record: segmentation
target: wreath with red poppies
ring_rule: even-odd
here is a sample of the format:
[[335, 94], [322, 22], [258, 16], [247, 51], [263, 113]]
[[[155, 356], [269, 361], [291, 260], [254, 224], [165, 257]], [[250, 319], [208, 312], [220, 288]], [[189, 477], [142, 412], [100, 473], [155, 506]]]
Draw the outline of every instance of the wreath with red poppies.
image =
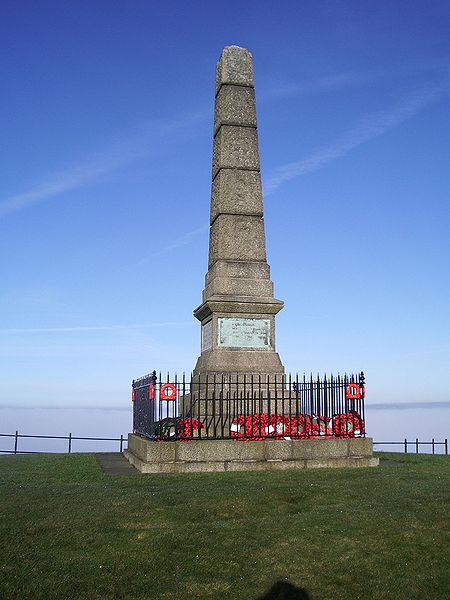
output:
[[[258, 413], [246, 416], [240, 415], [233, 418], [230, 428], [230, 435], [232, 439], [243, 441], [254, 441], [268, 439], [284, 439], [288, 440], [316, 438], [324, 439], [357, 437], [365, 433], [364, 421], [358, 413], [350, 411], [332, 417], [304, 414], [300, 414], [293, 416], [264, 413]], [[199, 431], [205, 428], [205, 424], [199, 419], [182, 418], [175, 419], [158, 430], [157, 439], [163, 440], [172, 438], [182, 440], [187, 440], [199, 437]]]
[[302, 414], [292, 416], [261, 413], [247, 416], [241, 415], [234, 418], [230, 428], [230, 434], [233, 439], [246, 440], [262, 440], [267, 438], [278, 439], [307, 439], [313, 437], [327, 438], [336, 437], [342, 438], [359, 436], [364, 433], [364, 422], [359, 414], [355, 412], [348, 412], [330, 417]]

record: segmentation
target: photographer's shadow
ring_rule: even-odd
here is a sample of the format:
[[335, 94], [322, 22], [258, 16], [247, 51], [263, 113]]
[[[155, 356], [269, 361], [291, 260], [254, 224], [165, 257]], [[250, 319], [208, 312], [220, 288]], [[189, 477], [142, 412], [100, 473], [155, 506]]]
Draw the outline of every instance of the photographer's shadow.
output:
[[257, 598], [256, 600], [311, 600], [307, 591], [292, 584], [287, 580], [280, 580], [273, 584], [266, 594]]

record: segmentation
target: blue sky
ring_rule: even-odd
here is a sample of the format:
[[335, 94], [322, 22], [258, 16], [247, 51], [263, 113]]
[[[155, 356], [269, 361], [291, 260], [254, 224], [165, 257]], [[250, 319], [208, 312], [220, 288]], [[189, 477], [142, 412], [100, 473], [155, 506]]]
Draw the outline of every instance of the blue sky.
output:
[[0, 7], [1, 94], [0, 99], [0, 276], [0, 406], [118, 406], [129, 402], [130, 380], [154, 369], [191, 371], [199, 353], [200, 331], [191, 311], [200, 304], [207, 264], [215, 64], [224, 45], [235, 44], [249, 48], [254, 57], [256, 90], [268, 257], [277, 297], [286, 303], [277, 320], [277, 348], [288, 372], [367, 372], [367, 403], [450, 402], [449, 243], [450, 142], [450, 4], [445, 1], [203, 2], [95, 1], [29, 3], [5, 0]]

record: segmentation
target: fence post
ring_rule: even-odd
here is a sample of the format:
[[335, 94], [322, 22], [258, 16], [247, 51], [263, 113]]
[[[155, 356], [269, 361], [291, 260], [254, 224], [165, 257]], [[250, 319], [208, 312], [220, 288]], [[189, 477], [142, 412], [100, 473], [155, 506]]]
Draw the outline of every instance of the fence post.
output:
[[73, 434], [69, 433], [68, 442], [68, 451], [69, 455], [71, 453], [71, 449], [72, 435]]
[[416, 454], [420, 453], [419, 452], [419, 441], [417, 437], [415, 442], [416, 450]]
[[406, 437], [404, 440], [404, 452], [407, 453], [408, 451], [408, 442]]
[[445, 445], [445, 454], [448, 455], [448, 440], [446, 437], [444, 441]]
[[122, 453], [123, 445], [123, 434], [121, 434], [120, 439], [120, 453]]
[[17, 454], [18, 440], [18, 430], [16, 430], [15, 435], [14, 452], [14, 454]]
[[435, 441], [433, 437], [432, 439], [432, 453], [434, 456], [435, 452]]

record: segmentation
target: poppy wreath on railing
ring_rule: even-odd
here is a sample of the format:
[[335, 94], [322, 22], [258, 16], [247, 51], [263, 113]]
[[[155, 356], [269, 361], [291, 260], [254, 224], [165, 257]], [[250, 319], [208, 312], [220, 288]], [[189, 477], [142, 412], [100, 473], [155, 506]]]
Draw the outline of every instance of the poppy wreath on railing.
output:
[[347, 412], [349, 413], [340, 414], [333, 416], [333, 426], [335, 437], [354, 437], [365, 433], [365, 425], [363, 420], [359, 414], [355, 412]]
[[180, 419], [178, 422], [178, 437], [182, 439], [188, 439], [194, 437], [194, 432], [204, 428], [204, 424], [197, 419]]
[[158, 423], [155, 432], [156, 433], [155, 438], [158, 441], [166, 440], [171, 438], [176, 439], [187, 440], [197, 437], [193, 434], [206, 426], [197, 419], [179, 418], [167, 420], [168, 421]]
[[354, 437], [364, 433], [364, 423], [359, 414], [350, 412], [336, 415], [332, 418], [323, 416], [301, 414], [294, 416], [280, 415], [261, 413], [247, 416], [241, 415], [234, 418], [230, 428], [230, 434], [233, 439], [248, 440], [262, 440], [267, 438], [278, 439], [305, 439], [318, 436], [322, 439], [336, 437]]
[[[365, 430], [364, 422], [359, 414], [355, 412], [348, 412], [328, 417], [315, 415], [299, 414], [294, 416], [259, 413], [247, 416], [243, 415], [238, 416], [233, 419], [230, 429], [231, 438], [243, 441], [255, 441], [267, 439], [306, 439], [318, 437], [321, 439], [354, 437], [363, 434]], [[157, 431], [157, 439], [162, 440], [171, 438], [183, 440], [195, 439], [200, 429], [205, 429], [205, 424], [198, 419], [179, 418], [161, 425]]]

